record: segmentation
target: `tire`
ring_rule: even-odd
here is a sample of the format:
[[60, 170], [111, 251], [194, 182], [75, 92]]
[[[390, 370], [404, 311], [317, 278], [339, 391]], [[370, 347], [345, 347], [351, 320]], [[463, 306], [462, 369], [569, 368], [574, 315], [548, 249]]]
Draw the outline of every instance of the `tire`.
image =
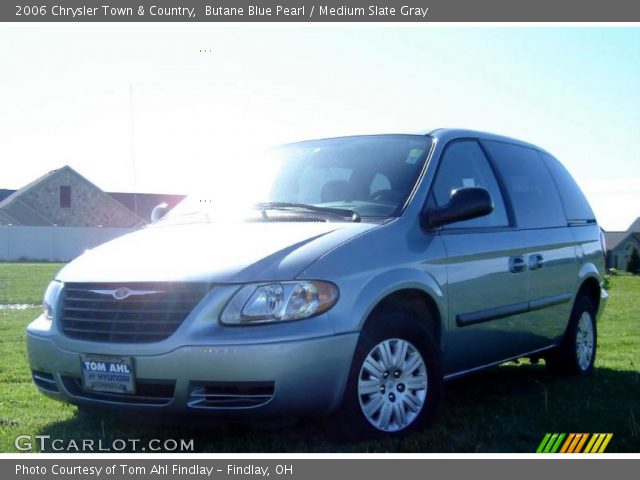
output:
[[402, 436], [421, 428], [433, 417], [440, 402], [442, 391], [442, 375], [439, 351], [428, 329], [406, 313], [396, 313], [384, 312], [370, 318], [362, 332], [353, 358], [342, 406], [338, 415], [339, 429], [343, 439], [377, 438]]
[[566, 332], [559, 347], [545, 357], [545, 361], [551, 372], [567, 375], [585, 375], [593, 370], [597, 349], [597, 327], [595, 319], [595, 308], [590, 298], [586, 296], [581, 296], [575, 302]]

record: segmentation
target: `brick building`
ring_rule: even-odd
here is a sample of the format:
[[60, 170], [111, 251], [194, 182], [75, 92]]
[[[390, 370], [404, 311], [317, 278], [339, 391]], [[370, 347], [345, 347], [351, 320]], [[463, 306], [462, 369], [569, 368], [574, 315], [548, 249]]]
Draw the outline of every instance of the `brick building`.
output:
[[172, 207], [184, 197], [177, 195], [115, 193], [111, 194], [103, 191], [69, 166], [66, 166], [46, 174], [17, 191], [0, 190], [0, 225], [31, 226], [88, 227], [138, 227], [148, 223], [151, 211], [155, 205], [166, 201]]
[[607, 268], [615, 268], [619, 270], [626, 270], [631, 253], [635, 249], [640, 253], [640, 216], [630, 226], [625, 232], [605, 232], [605, 238], [607, 245]]

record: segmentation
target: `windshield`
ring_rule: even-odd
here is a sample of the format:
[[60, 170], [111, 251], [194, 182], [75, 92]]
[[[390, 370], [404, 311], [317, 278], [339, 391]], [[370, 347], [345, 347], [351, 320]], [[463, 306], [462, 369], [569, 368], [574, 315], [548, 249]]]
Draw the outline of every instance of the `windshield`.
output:
[[222, 178], [218, 188], [213, 188], [204, 195], [191, 195], [172, 210], [167, 218], [191, 216], [195, 219], [204, 216], [210, 221], [221, 216], [230, 217], [246, 215], [248, 210], [265, 209], [281, 209], [304, 210], [301, 205], [354, 212], [361, 217], [389, 217], [398, 215], [417, 181], [431, 144], [430, 137], [418, 135], [375, 135], [347, 137], [308, 141], [286, 145], [273, 149], [259, 161], [249, 162], [245, 159], [234, 162], [236, 172], [227, 178]]

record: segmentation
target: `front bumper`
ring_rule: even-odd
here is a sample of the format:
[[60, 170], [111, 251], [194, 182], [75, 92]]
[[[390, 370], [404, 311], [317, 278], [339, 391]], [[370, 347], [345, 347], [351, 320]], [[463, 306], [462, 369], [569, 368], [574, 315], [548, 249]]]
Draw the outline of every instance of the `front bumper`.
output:
[[605, 309], [609, 295], [606, 289], [602, 286], [601, 285], [600, 292], [600, 299], [598, 307], [598, 310], [596, 314], [596, 320], [599, 320], [603, 313]]
[[[59, 345], [55, 337], [42, 336], [27, 331], [28, 357], [36, 385], [44, 393], [53, 398], [73, 404], [107, 408], [152, 411], [164, 414], [205, 414], [214, 416], [223, 416], [225, 420], [244, 420], [256, 417], [273, 418], [296, 417], [306, 415], [325, 415], [336, 409], [341, 401], [358, 337], [357, 333], [321, 337], [301, 340], [241, 345], [185, 345], [161, 354], [129, 355], [133, 358], [136, 382], [141, 387], [136, 395], [108, 394], [93, 394], [82, 389], [80, 354], [95, 353], [90, 341], [80, 349], [70, 349]], [[100, 353], [105, 353], [105, 344], [99, 344]], [[119, 349], [112, 354], [121, 355], [123, 350]], [[214, 401], [208, 402], [207, 391]]]

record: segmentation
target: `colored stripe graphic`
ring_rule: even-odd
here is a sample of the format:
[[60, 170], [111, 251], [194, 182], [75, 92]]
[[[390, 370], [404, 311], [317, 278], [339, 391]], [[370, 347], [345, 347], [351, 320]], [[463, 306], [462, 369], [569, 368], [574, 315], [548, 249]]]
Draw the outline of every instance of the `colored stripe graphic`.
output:
[[605, 450], [611, 440], [613, 435], [612, 433], [608, 433], [607, 435], [606, 433], [606, 437], [597, 453], [604, 453]]
[[575, 435], [574, 439], [567, 452], [568, 453], [574, 453], [575, 450], [578, 444], [582, 437], [582, 434], [578, 434], [580, 433], [576, 434]]
[[606, 433], [606, 437], [597, 453], [603, 453], [611, 440], [613, 435], [612, 433], [608, 433], [607, 435]]
[[584, 453], [590, 453], [593, 446], [597, 438], [597, 435], [592, 435], [591, 438], [586, 447]]
[[536, 453], [603, 453], [606, 449], [613, 436], [613, 433], [596, 433], [592, 434], [586, 433], [546, 433], [536, 451]]
[[562, 434], [559, 434], [555, 443], [551, 449], [550, 448], [549, 453], [556, 453], [560, 447], [561, 444], [566, 435], [565, 433], [560, 433]]
[[575, 435], [574, 433], [570, 433], [566, 441], [562, 447], [559, 453], [566, 453], [569, 447], [573, 441], [575, 437]]
[[594, 434], [592, 441], [590, 441], [587, 449], [585, 449], [585, 453], [603, 453], [608, 445], [613, 435], [614, 434], [608, 433], [602, 433], [598, 434]]
[[604, 439], [605, 435], [603, 434], [598, 434], [598, 437], [591, 451], [591, 453], [596, 453], [599, 449], [601, 444]]
[[548, 433], [543, 437], [543, 439], [538, 447], [536, 451], [536, 453], [543, 453], [544, 451], [544, 449], [551, 435], [552, 434]]
[[545, 448], [543, 453], [551, 453], [551, 450], [557, 439], [558, 435], [559, 434], [555, 433], [553, 434], [552, 434]]
[[582, 434], [582, 437], [579, 442], [574, 451], [574, 453], [581, 453], [581, 451], [586, 441], [589, 436], [589, 434]]

